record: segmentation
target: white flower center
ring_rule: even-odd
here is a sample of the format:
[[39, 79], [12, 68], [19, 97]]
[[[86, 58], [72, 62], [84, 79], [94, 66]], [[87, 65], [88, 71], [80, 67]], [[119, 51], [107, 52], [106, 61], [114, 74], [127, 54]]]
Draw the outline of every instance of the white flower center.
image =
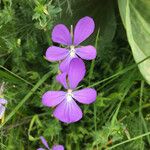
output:
[[69, 89], [66, 95], [67, 102], [69, 102], [73, 100], [72, 96], [73, 98], [73, 95], [72, 90]]
[[70, 55], [71, 57], [75, 57], [75, 48], [72, 44], [70, 47]]

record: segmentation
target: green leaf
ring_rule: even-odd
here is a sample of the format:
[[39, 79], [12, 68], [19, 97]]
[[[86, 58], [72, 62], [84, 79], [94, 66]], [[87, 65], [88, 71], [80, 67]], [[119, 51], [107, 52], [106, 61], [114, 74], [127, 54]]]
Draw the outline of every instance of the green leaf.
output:
[[[148, 0], [118, 0], [118, 3], [121, 16], [124, 25], [127, 33], [128, 40], [132, 50], [133, 56], [136, 62], [137, 63], [142, 60], [150, 56], [150, 13], [150, 1]], [[140, 71], [143, 76], [149, 85], [150, 83], [150, 59], [146, 59], [145, 61], [138, 65]]]

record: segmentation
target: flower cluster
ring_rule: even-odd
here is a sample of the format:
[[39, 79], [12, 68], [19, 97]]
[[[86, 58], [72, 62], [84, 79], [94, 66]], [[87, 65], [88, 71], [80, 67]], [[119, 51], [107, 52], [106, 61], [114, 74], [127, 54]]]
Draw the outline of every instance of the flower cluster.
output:
[[52, 61], [61, 61], [60, 64], [59, 69], [60, 67], [61, 74], [57, 75], [56, 79], [66, 90], [66, 92], [62, 91], [47, 91], [42, 97], [42, 101], [43, 105], [50, 107], [56, 107], [56, 108], [53, 113], [54, 117], [55, 117], [61, 121], [67, 123], [72, 123], [78, 121], [82, 118], [82, 112], [80, 108], [77, 104], [76, 102], [82, 103], [85, 104], [89, 104], [95, 101], [96, 99], [97, 94], [95, 90], [91, 88], [85, 88], [80, 90], [76, 90], [77, 87], [80, 81], [84, 78], [86, 70], [85, 65], [82, 59], [90, 60], [95, 59], [96, 55], [96, 50], [92, 45], [84, 46], [79, 45], [92, 34], [94, 30], [95, 25], [93, 19], [89, 17], [85, 17], [81, 19], [80, 19], [75, 27], [74, 32], [74, 34], [69, 32], [69, 31], [65, 25], [61, 24], [56, 25], [53, 30], [52, 33], [52, 40], [55, 42], [65, 45], [65, 47], [60, 47], [52, 46], [48, 48], [46, 52], [46, 56], [47, 60]]

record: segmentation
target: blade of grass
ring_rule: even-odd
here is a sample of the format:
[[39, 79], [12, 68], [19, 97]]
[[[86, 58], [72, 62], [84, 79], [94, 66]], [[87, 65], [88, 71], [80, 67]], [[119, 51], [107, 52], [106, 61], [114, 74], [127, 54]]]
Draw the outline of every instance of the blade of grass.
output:
[[[148, 129], [144, 118], [142, 112], [142, 102], [143, 98], [144, 86], [144, 81], [141, 81], [141, 86], [140, 95], [139, 108], [139, 115], [141, 119], [140, 125], [142, 125], [143, 123], [143, 125], [145, 132], [148, 132]], [[148, 136], [147, 135], [147, 140], [150, 145], [150, 137]], [[142, 121], [142, 124], [141, 123]]]
[[[23, 126], [21, 125], [28, 124], [30, 122], [34, 115], [33, 115], [23, 118], [17, 122], [16, 122], [13, 124], [3, 127], [3, 130], [11, 130], [13, 128], [17, 128], [19, 126]], [[49, 113], [40, 113], [42, 114], [38, 114], [37, 113], [38, 117], [42, 117], [47, 115], [48, 117], [49, 115]]]
[[49, 77], [51, 75], [51, 71], [47, 73], [46, 73], [37, 83], [31, 90], [20, 102], [14, 109], [6, 118], [3, 124], [1, 125], [0, 126], [1, 129], [13, 116], [14, 114], [15, 116], [15, 114], [21, 107], [34, 93]]
[[[89, 73], [88, 78], [89, 78], [88, 85], [90, 85], [93, 74], [95, 63], [95, 59], [91, 61], [93, 62], [91, 64]], [[96, 103], [94, 103], [94, 126], [95, 134], [97, 131], [97, 110]], [[98, 29], [98, 32], [96, 36], [95, 45], [96, 50], [97, 48], [99, 38], [100, 30], [100, 29]], [[98, 150], [98, 145], [96, 145], [96, 149]]]
[[[146, 136], [150, 137], [147, 135], [150, 135], [150, 132], [148, 132], [147, 125], [145, 129], [147, 132], [144, 134], [142, 134], [133, 138], [130, 139], [119, 143], [114, 145], [115, 146], [113, 146], [107, 149], [112, 149], [117, 147], [123, 144], [136, 140]], [[141, 105], [141, 104], [143, 93], [144, 84], [142, 82], [141, 84], [140, 99], [140, 107]], [[115, 116], [113, 120], [112, 121], [113, 124], [115, 122], [115, 118], [116, 118], [122, 102], [122, 100], [119, 104], [114, 116]], [[124, 95], [122, 99], [124, 98], [127, 93], [128, 90], [129, 92], [129, 87], [127, 91], [126, 89], [126, 93], [125, 91]], [[145, 123], [144, 121], [144, 128], [146, 124]], [[141, 109], [141, 108], [142, 107], [138, 108]]]
[[138, 63], [132, 65], [122, 70], [111, 76], [106, 78], [91, 85], [88, 87], [93, 87], [98, 85], [104, 82], [117, 76], [119, 76], [129, 71], [130, 70], [131, 70], [135, 68], [140, 64], [146, 60], [150, 58], [150, 56], [147, 57]]
[[[95, 60], [96, 59], [92, 60], [91, 67], [90, 65], [89, 76], [88, 74], [89, 82], [88, 80], [89, 84], [89, 86], [92, 78], [92, 77], [95, 64]], [[96, 36], [95, 45], [96, 50], [98, 46], [99, 37], [100, 33], [100, 29], [98, 29], [98, 32]]]
[[6, 68], [1, 65], [0, 64], [0, 68], [1, 68], [12, 75], [13, 76], [19, 79], [25, 83], [30, 85], [33, 86], [35, 86], [29, 82], [16, 74]]
[[117, 120], [117, 116], [121, 107], [121, 105], [125, 97], [129, 91], [129, 89], [130, 89], [132, 85], [128, 87], [125, 91], [121, 99], [119, 104], [118, 105], [117, 109], [114, 114], [112, 118], [111, 125], [114, 126], [115, 126], [115, 121]]
[[110, 149], [108, 150], [113, 149], [124, 144], [128, 143], [132, 141], [134, 141], [146, 136], [150, 135], [150, 132], [146, 132], [148, 133], [145, 133], [135, 137], [128, 140], [126, 140], [117, 144], [113, 145], [114, 146], [107, 148]]

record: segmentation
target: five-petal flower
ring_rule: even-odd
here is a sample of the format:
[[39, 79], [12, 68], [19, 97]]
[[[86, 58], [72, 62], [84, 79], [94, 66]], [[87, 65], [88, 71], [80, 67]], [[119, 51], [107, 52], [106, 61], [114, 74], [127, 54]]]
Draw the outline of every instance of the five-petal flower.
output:
[[49, 47], [46, 52], [46, 59], [50, 61], [58, 61], [62, 60], [61, 64], [60, 65], [60, 70], [63, 72], [67, 72], [69, 67], [70, 61], [74, 58], [79, 57], [86, 60], [90, 60], [95, 59], [96, 55], [96, 49], [92, 46], [91, 45], [85, 46], [80, 46], [80, 42], [81, 43], [86, 39], [93, 33], [95, 26], [93, 19], [87, 16], [82, 18], [81, 18], [76, 25], [74, 31], [73, 37], [72, 38], [71, 34], [65, 25], [61, 24], [56, 25], [53, 30], [52, 33], [52, 39], [53, 41], [64, 45], [68, 47], [64, 48], [62, 48], [54, 46]]
[[84, 78], [85, 74], [85, 66], [83, 62], [80, 58], [75, 58], [73, 59], [72, 59], [69, 66], [68, 73], [65, 73], [65, 72], [59, 75], [58, 74], [56, 78], [67, 90], [67, 92], [61, 91], [49, 91], [45, 93], [42, 97], [42, 101], [43, 105], [50, 107], [55, 107], [56, 105], [56, 108], [53, 113], [54, 116], [61, 121], [67, 123], [72, 123], [78, 121], [82, 118], [82, 112], [80, 108], [77, 104], [76, 101], [80, 102], [78, 103], [89, 104], [95, 101], [97, 93], [96, 92], [93, 88], [86, 88], [79, 90], [75, 90], [81, 80]]
[[[48, 150], [50, 150], [50, 148], [46, 140], [42, 135], [40, 138], [43, 144], [46, 148]], [[52, 148], [52, 150], [64, 150], [64, 147], [61, 145], [54, 145]], [[36, 150], [46, 150], [43, 148], [39, 148]]]

